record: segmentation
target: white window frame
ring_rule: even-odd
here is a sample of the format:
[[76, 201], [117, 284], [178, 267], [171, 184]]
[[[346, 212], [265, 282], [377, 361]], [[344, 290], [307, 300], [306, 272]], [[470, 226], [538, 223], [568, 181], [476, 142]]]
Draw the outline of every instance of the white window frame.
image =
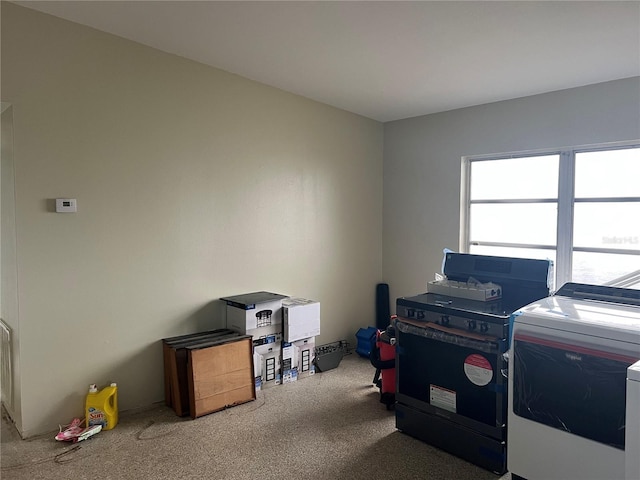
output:
[[[513, 152], [502, 154], [468, 156], [462, 157], [459, 250], [464, 253], [469, 253], [471, 245], [517, 248], [526, 248], [556, 250], [555, 275], [555, 285], [558, 287], [572, 280], [572, 251], [640, 255], [640, 250], [628, 249], [595, 248], [573, 247], [574, 204], [580, 202], [602, 202], [613, 201], [640, 202], [640, 197], [613, 197], [575, 198], [574, 187], [576, 154], [586, 152], [640, 148], [640, 140], [633, 141], [609, 143], [576, 147], [566, 147], [559, 149], [532, 150], [521, 152]], [[478, 161], [515, 159], [546, 155], [559, 155], [558, 198], [477, 200], [472, 202], [470, 198], [471, 184], [471, 163]], [[517, 244], [494, 242], [481, 242], [470, 239], [470, 212], [472, 203], [558, 203], [556, 246], [529, 244]], [[636, 283], [640, 274], [631, 275]], [[624, 276], [621, 280], [620, 286], [624, 286]]]

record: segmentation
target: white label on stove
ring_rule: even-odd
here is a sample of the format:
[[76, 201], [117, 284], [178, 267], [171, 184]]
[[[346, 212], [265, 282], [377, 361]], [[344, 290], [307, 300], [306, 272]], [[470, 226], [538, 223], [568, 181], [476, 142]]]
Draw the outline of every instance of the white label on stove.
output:
[[456, 392], [431, 384], [430, 387], [430, 404], [435, 407], [437, 407], [456, 413]]
[[493, 377], [493, 370], [489, 361], [481, 355], [477, 354], [472, 354], [467, 357], [464, 362], [464, 371], [468, 379], [474, 384], [480, 386], [484, 386], [490, 383]]

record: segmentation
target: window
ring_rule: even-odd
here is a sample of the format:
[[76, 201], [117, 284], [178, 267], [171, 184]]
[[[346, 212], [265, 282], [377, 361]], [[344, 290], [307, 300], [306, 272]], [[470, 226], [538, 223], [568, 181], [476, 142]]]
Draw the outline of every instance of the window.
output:
[[640, 289], [640, 145], [626, 145], [613, 148], [570, 149], [543, 153], [487, 157], [470, 157], [463, 159], [463, 202], [461, 250], [469, 253], [528, 258], [550, 259], [554, 262], [556, 275], [555, 282], [558, 287], [569, 281]]

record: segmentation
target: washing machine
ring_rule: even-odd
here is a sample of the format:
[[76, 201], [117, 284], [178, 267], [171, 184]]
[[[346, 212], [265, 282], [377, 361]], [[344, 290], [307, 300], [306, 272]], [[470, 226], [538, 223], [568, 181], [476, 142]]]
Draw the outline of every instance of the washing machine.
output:
[[508, 374], [508, 435], [507, 439], [508, 467], [514, 479], [543, 480], [620, 480], [640, 478], [640, 412], [640, 290], [569, 283], [553, 295], [523, 307], [511, 316], [511, 326]]

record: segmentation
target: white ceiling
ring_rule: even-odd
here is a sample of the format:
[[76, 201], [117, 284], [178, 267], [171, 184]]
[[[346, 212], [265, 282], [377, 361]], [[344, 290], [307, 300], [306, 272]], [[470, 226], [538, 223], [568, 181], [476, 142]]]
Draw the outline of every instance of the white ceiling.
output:
[[19, 1], [15, 3], [77, 22], [169, 52], [380, 121], [393, 120], [628, 77], [640, 75], [640, 1], [440, 1], [288, 2], [256, 1]]

